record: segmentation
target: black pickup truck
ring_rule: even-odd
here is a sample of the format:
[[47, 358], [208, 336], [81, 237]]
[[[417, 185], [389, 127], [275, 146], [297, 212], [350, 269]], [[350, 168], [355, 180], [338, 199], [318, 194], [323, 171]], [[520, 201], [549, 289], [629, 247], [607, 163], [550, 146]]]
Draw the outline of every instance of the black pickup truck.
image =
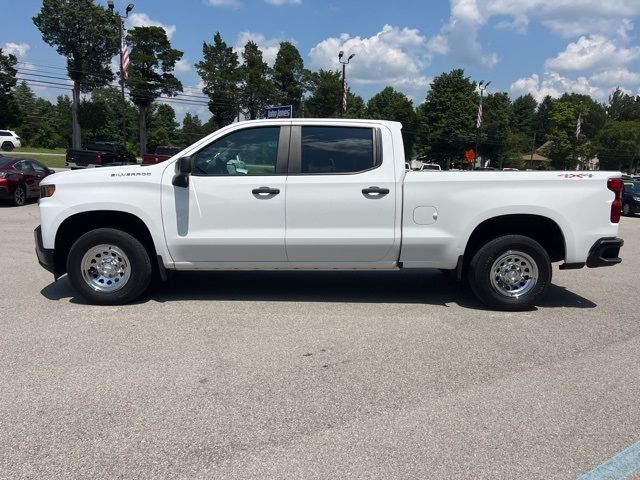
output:
[[131, 165], [138, 163], [136, 157], [123, 146], [119, 144], [111, 142], [92, 142], [87, 144], [83, 150], [68, 149], [66, 153], [66, 159], [67, 167], [73, 170], [83, 168], [108, 166]]

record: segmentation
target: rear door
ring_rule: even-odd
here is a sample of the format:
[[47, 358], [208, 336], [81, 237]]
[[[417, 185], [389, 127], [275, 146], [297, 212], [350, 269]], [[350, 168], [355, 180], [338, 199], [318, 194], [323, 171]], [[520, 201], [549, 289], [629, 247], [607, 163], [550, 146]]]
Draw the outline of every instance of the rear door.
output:
[[387, 145], [391, 144], [391, 132], [381, 127], [364, 127], [356, 123], [352, 125], [336, 126], [305, 124], [292, 127], [290, 167], [287, 185], [286, 218], [287, 222], [286, 249], [289, 262], [321, 263], [320, 268], [351, 264], [355, 266], [374, 267], [394, 260], [396, 239], [395, 227], [397, 192], [392, 150], [385, 155], [382, 147], [384, 134]]

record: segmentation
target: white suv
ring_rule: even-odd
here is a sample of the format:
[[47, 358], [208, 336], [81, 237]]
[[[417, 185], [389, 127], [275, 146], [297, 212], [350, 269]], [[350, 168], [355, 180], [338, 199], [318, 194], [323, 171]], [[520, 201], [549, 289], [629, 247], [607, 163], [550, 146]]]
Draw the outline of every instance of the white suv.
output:
[[6, 130], [0, 130], [0, 148], [4, 151], [11, 151], [15, 148], [19, 148], [21, 145], [20, 138], [14, 131]]

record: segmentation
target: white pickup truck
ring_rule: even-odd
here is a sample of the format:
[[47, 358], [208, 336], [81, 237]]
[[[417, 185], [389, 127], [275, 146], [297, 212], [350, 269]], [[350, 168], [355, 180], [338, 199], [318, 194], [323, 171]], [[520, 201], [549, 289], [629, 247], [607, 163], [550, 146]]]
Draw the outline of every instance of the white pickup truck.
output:
[[466, 277], [478, 298], [492, 309], [517, 310], [531, 308], [547, 290], [552, 277], [552, 262], [563, 262], [562, 269], [616, 265], [623, 241], [617, 237], [623, 183], [618, 172], [406, 172], [400, 123], [370, 120], [296, 119], [241, 122], [222, 128], [164, 162], [149, 166], [128, 166], [57, 173], [42, 181], [40, 202], [41, 224], [35, 231], [37, 256], [41, 265], [58, 278], [66, 273], [77, 292], [96, 304], [120, 304], [134, 300], [146, 290], [154, 274], [164, 279], [168, 270], [379, 270], [429, 268], [447, 270], [460, 279]]

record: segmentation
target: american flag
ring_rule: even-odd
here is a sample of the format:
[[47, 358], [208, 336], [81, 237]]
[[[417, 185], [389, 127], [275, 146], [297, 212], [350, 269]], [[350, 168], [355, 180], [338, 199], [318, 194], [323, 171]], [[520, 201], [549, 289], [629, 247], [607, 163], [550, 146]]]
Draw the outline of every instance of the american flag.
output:
[[483, 117], [482, 102], [480, 102], [479, 105], [477, 117], [476, 127], [477, 129], [481, 128]]
[[121, 40], [120, 52], [121, 58], [121, 66], [123, 77], [126, 80], [128, 77], [128, 68], [130, 63], [128, 50], [124, 35], [122, 35]]
[[343, 83], [343, 87], [342, 106], [342, 111], [346, 113], [347, 109], [348, 88], [346, 81]]
[[581, 131], [581, 114], [579, 114], [577, 121], [576, 130], [575, 134], [577, 139], [579, 138]]

